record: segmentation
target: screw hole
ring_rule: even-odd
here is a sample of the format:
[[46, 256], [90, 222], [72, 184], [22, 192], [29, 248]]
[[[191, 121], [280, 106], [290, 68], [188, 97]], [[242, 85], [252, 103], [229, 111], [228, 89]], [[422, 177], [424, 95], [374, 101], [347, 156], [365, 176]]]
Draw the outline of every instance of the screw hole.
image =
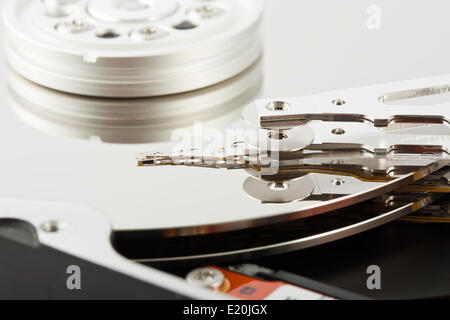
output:
[[289, 188], [289, 184], [286, 182], [273, 182], [268, 184], [269, 189], [273, 191], [284, 191], [288, 189]]
[[197, 25], [192, 22], [188, 20], [185, 20], [173, 26], [174, 29], [181, 30], [188, 30], [192, 29], [197, 28]]
[[104, 39], [111, 39], [120, 37], [120, 34], [111, 29], [110, 29], [99, 32], [96, 35], [96, 37]]
[[288, 139], [289, 136], [284, 132], [282, 131], [273, 130], [275, 131], [270, 131], [268, 134], [269, 139], [276, 140], [283, 140]]
[[42, 224], [40, 229], [47, 233], [57, 233], [61, 231], [65, 228], [65, 224], [55, 220], [51, 220], [53, 221], [48, 221]]
[[346, 104], [346, 101], [342, 99], [334, 99], [336, 100], [332, 100], [332, 103], [337, 106], [342, 106]]
[[335, 135], [343, 135], [347, 132], [344, 129], [340, 128], [335, 128], [337, 129], [333, 129], [332, 132]]
[[282, 101], [275, 101], [271, 102], [266, 105], [266, 109], [270, 111], [285, 111], [289, 110], [290, 107], [289, 103]]
[[343, 186], [345, 184], [345, 180], [341, 178], [335, 178], [337, 179], [333, 179], [332, 182], [333, 186], [338, 187]]

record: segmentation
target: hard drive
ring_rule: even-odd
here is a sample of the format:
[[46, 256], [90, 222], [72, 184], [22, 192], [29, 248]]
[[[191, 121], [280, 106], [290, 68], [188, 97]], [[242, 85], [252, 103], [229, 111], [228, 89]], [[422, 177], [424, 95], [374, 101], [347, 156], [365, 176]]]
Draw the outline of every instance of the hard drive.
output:
[[[450, 66], [447, 58], [450, 48], [444, 40], [450, 25], [444, 9], [449, 6], [444, 0], [431, 7], [424, 1], [262, 1], [182, 0], [126, 1], [94, 0], [35, 1], [7, 0], [2, 9], [3, 22], [0, 82], [0, 147], [0, 299], [118, 299], [289, 300], [444, 299], [450, 296], [448, 267], [450, 168]], [[250, 314], [268, 312], [262, 306], [239, 311]], [[195, 315], [195, 304], [185, 312]]]

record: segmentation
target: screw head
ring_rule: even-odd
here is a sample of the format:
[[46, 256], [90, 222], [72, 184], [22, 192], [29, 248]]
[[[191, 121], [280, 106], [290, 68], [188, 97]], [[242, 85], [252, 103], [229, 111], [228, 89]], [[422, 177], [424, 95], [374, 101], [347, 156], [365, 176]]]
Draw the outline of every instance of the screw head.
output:
[[158, 39], [170, 35], [165, 31], [161, 29], [151, 26], [147, 26], [140, 29], [135, 30], [131, 31], [129, 35], [132, 40], [139, 41], [149, 41]]
[[219, 270], [212, 268], [200, 268], [192, 271], [188, 274], [186, 278], [189, 284], [197, 286], [211, 289], [216, 290], [220, 288], [224, 284], [225, 280], [225, 275]]
[[226, 12], [224, 10], [216, 6], [211, 5], [207, 4], [209, 5], [201, 5], [190, 10], [188, 10], [188, 15], [192, 15], [195, 18], [207, 19], [217, 17], [222, 15]]
[[266, 109], [273, 112], [274, 111], [287, 111], [290, 109], [290, 105], [288, 102], [282, 101], [272, 101], [266, 105]]
[[52, 221], [47, 221], [43, 223], [40, 227], [41, 230], [47, 233], [57, 233], [64, 230], [66, 228], [66, 224], [60, 221], [54, 220], [50, 220]]
[[67, 21], [59, 23], [55, 26], [56, 31], [60, 32], [61, 33], [79, 33], [88, 31], [92, 29], [93, 27], [92, 25], [80, 19], [72, 19]]
[[333, 186], [338, 187], [340, 187], [344, 185], [345, 184], [345, 180], [341, 178], [335, 178], [337, 179], [333, 179], [332, 182]]

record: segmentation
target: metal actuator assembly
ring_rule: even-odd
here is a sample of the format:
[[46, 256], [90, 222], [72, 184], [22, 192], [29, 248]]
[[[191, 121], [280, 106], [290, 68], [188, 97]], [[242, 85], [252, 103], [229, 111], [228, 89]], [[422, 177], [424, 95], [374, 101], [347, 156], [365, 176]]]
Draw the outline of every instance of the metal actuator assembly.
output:
[[[189, 154], [167, 156], [144, 154], [139, 157], [139, 164], [144, 165], [179, 164], [199, 166], [207, 165], [205, 161], [211, 166], [234, 168], [250, 167], [255, 164], [252, 154], [265, 155], [264, 160], [281, 161], [295, 161], [301, 159], [320, 159], [320, 163], [326, 158], [331, 167], [343, 165], [338, 159], [357, 163], [355, 154], [381, 160], [386, 164], [397, 159], [404, 161], [413, 161], [445, 160], [449, 158], [450, 142], [450, 86], [441, 83], [450, 83], [450, 76], [437, 77], [330, 92], [304, 97], [258, 100], [243, 109], [243, 117], [251, 127], [259, 130], [259, 135], [267, 140], [258, 144], [246, 141], [235, 141], [232, 146], [217, 146], [217, 150], [221, 150], [222, 155], [200, 154], [193, 150], [189, 150]], [[281, 171], [283, 166], [277, 166]]]
[[[218, 145], [205, 151], [194, 148], [175, 150], [172, 154], [156, 153], [138, 154], [137, 161], [139, 166], [178, 166], [218, 169], [240, 170], [241, 174], [232, 173], [232, 182], [243, 180], [235, 185], [262, 206], [258, 209], [278, 208], [280, 213], [268, 215], [244, 214], [240, 221], [169, 230], [171, 235], [207, 235], [212, 232], [223, 232], [243, 230], [240, 234], [266, 234], [266, 227], [275, 232], [287, 228], [297, 235], [287, 239], [275, 239], [265, 247], [256, 241], [254, 245], [238, 251], [233, 245], [227, 253], [220, 253], [216, 256], [281, 252], [309, 247], [350, 236], [414, 213], [450, 193], [450, 125], [450, 76], [445, 76], [322, 93], [313, 96], [257, 100], [244, 109], [243, 116], [250, 128], [258, 132], [258, 143], [244, 137], [237, 139], [230, 145]], [[202, 257], [210, 257], [215, 255], [207, 252]], [[418, 218], [410, 215], [410, 219], [422, 219], [419, 212]], [[171, 257], [175, 261], [186, 257]], [[327, 221], [334, 221], [326, 229]], [[320, 230], [311, 230], [317, 225]]]

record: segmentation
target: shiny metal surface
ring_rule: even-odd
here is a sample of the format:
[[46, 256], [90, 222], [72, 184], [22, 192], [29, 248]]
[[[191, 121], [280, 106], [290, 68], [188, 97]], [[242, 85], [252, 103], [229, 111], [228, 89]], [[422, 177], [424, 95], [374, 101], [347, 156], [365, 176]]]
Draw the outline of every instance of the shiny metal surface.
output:
[[256, 199], [264, 203], [286, 203], [303, 200], [309, 197], [315, 191], [315, 182], [309, 176], [305, 176], [298, 179], [294, 179], [286, 181], [265, 181], [251, 177], [247, 178], [243, 186], [245, 192]]
[[[227, 244], [220, 247], [220, 251], [206, 239], [200, 239], [199, 243], [203, 244], [200, 248], [196, 248], [197, 251], [205, 250], [205, 253], [193, 254], [187, 245], [183, 250], [185, 255], [174, 255], [168, 252], [168, 256], [152, 258], [139, 258], [134, 260], [143, 263], [175, 263], [183, 261], [199, 261], [211, 259], [248, 259], [266, 255], [283, 253], [311, 247], [348, 237], [374, 228], [390, 222], [421, 209], [441, 197], [435, 194], [412, 194], [402, 199], [401, 195], [394, 200], [391, 210], [388, 205], [374, 214], [368, 208], [375, 203], [369, 202], [368, 207], [364, 208], [369, 211], [361, 214], [361, 209], [356, 213], [343, 214], [338, 211], [333, 212], [325, 219], [320, 220], [320, 216], [311, 218], [307, 223], [313, 232], [303, 227], [298, 227], [298, 238], [287, 241], [280, 241], [276, 236], [283, 227], [274, 225], [272, 230], [268, 229], [259, 232], [273, 234], [273, 238], [268, 245], [267, 241], [263, 246], [258, 240], [258, 235], [253, 234], [248, 231], [249, 235], [241, 235], [238, 239], [244, 243], [247, 243], [247, 247], [240, 249], [231, 249], [233, 241], [228, 241]], [[333, 222], [337, 224], [334, 228], [329, 226], [329, 230], [320, 232], [320, 227], [314, 224], [322, 225], [324, 229]], [[287, 233], [295, 234], [295, 230], [288, 228]]]
[[[267, 207], [277, 208], [279, 211], [271, 215], [260, 215], [256, 217], [250, 217], [245, 213], [239, 220], [235, 221], [218, 222], [210, 224], [193, 224], [180, 227], [168, 227], [161, 229], [153, 229], [151, 233], [163, 237], [172, 237], [181, 236], [200, 235], [246, 229], [302, 219], [319, 215], [331, 211], [348, 207], [405, 187], [422, 179], [442, 168], [448, 165], [449, 160], [440, 160], [436, 161], [432, 161], [426, 166], [414, 170], [410, 173], [402, 175], [393, 180], [383, 183], [357, 183], [357, 180], [353, 181], [353, 188], [352, 192], [347, 192], [347, 195], [326, 201], [305, 201], [281, 203], [273, 203], [256, 199], [252, 197], [254, 202], [259, 202], [261, 210]], [[333, 181], [332, 177], [329, 181]]]
[[125, 98], [150, 97], [181, 93], [210, 86], [235, 76], [250, 66], [261, 56], [262, 42], [260, 31], [262, 0], [235, 1], [231, 0], [204, 3], [194, 0], [152, 0], [146, 3], [136, 0], [119, 1], [103, 0], [80, 0], [67, 2], [32, 0], [3, 0], [2, 27], [4, 31], [6, 59], [14, 70], [29, 80], [52, 89], [70, 93], [92, 96]]
[[191, 126], [194, 121], [203, 121], [203, 126], [214, 128], [228, 122], [233, 121], [239, 116], [240, 110], [239, 106], [255, 96], [261, 90], [262, 82], [262, 66], [260, 60], [244, 72], [217, 85], [192, 92], [176, 95], [154, 98], [114, 99], [95, 99], [84, 96], [73, 95], [55, 91], [41, 86], [36, 85], [22, 77], [9, 68], [6, 73], [8, 80], [8, 100], [15, 114], [24, 122], [30, 126], [53, 135], [85, 139], [98, 139], [106, 143], [145, 143], [170, 141], [174, 128], [181, 128]]
[[224, 274], [220, 271], [214, 268], [200, 268], [192, 271], [185, 277], [188, 283], [194, 286], [208, 288], [206, 289], [218, 290], [224, 283], [226, 279]]
[[[438, 84], [450, 82], [450, 75], [441, 75], [443, 76], [432, 77], [351, 89], [320, 93], [315, 95], [288, 98], [264, 99], [258, 100], [246, 108], [255, 108], [257, 112], [257, 119], [247, 121], [258, 123], [262, 128], [271, 129], [284, 129], [301, 126], [311, 121], [338, 122], [354, 122], [365, 123], [379, 128], [384, 127], [390, 127], [397, 123], [420, 124], [441, 124], [446, 125], [450, 124], [450, 95], [448, 95], [448, 85], [440, 85]], [[429, 97], [432, 96], [444, 96], [448, 99], [434, 104], [432, 100], [427, 104], [429, 108], [425, 108], [421, 105], [414, 104], [412, 99], [417, 98]], [[345, 130], [336, 128], [332, 132], [336, 135], [346, 134]], [[403, 104], [387, 103], [387, 102], [410, 100], [410, 105], [405, 102]], [[253, 114], [248, 110], [244, 110], [244, 117]], [[413, 89], [427, 83], [429, 87], [418, 89]], [[386, 93], [396, 88], [397, 92]]]
[[[245, 171], [227, 171], [198, 168], [160, 167], [153, 171], [135, 167], [135, 154], [147, 150], [171, 150], [176, 143], [161, 139], [153, 143], [115, 143], [108, 143], [96, 138], [75, 137], [50, 129], [48, 123], [32, 127], [17, 115], [7, 100], [6, 68], [3, 64], [0, 74], [2, 105], [0, 109], [0, 144], [2, 156], [0, 160], [0, 197], [75, 203], [92, 208], [106, 215], [116, 230], [150, 229], [155, 230], [190, 230], [191, 226], [237, 225], [247, 227], [239, 221], [270, 221], [274, 217], [304, 209], [300, 203], [274, 204], [263, 204], [243, 192], [242, 182], [249, 177]], [[450, 45], [441, 40], [448, 37], [450, 25], [445, 8], [450, 7], [447, 1], [439, 0], [437, 6], [431, 6], [425, 1], [400, 0], [389, 4], [384, 1], [272, 1], [268, 0], [264, 25], [265, 51], [263, 65], [264, 88], [258, 97], [300, 96], [331, 90], [450, 73]], [[374, 30], [367, 28], [367, 7], [374, 4], [379, 5], [382, 13], [382, 28]], [[237, 112], [236, 118], [214, 126], [219, 129], [246, 125]], [[398, 134], [401, 140], [414, 140], [416, 130], [433, 130], [420, 128], [408, 128]], [[219, 106], [225, 113], [242, 108], [250, 102], [234, 101], [225, 106]], [[342, 128], [349, 133], [347, 140], [352, 142], [352, 128], [357, 131], [357, 126]], [[382, 142], [388, 146], [391, 133], [383, 133]], [[207, 94], [200, 99], [215, 104], [216, 100]], [[369, 136], [356, 143], [370, 144], [373, 139]], [[21, 93], [29, 99], [34, 99], [24, 87]], [[117, 136], [118, 128], [110, 128], [112, 135]], [[418, 19], [429, 15], [432, 19]], [[49, 94], [48, 101], [56, 101]], [[180, 107], [186, 111], [191, 105]], [[147, 131], [142, 136], [155, 134]], [[420, 47], [415, 39], [421, 39]], [[436, 141], [443, 137], [435, 136]]]

